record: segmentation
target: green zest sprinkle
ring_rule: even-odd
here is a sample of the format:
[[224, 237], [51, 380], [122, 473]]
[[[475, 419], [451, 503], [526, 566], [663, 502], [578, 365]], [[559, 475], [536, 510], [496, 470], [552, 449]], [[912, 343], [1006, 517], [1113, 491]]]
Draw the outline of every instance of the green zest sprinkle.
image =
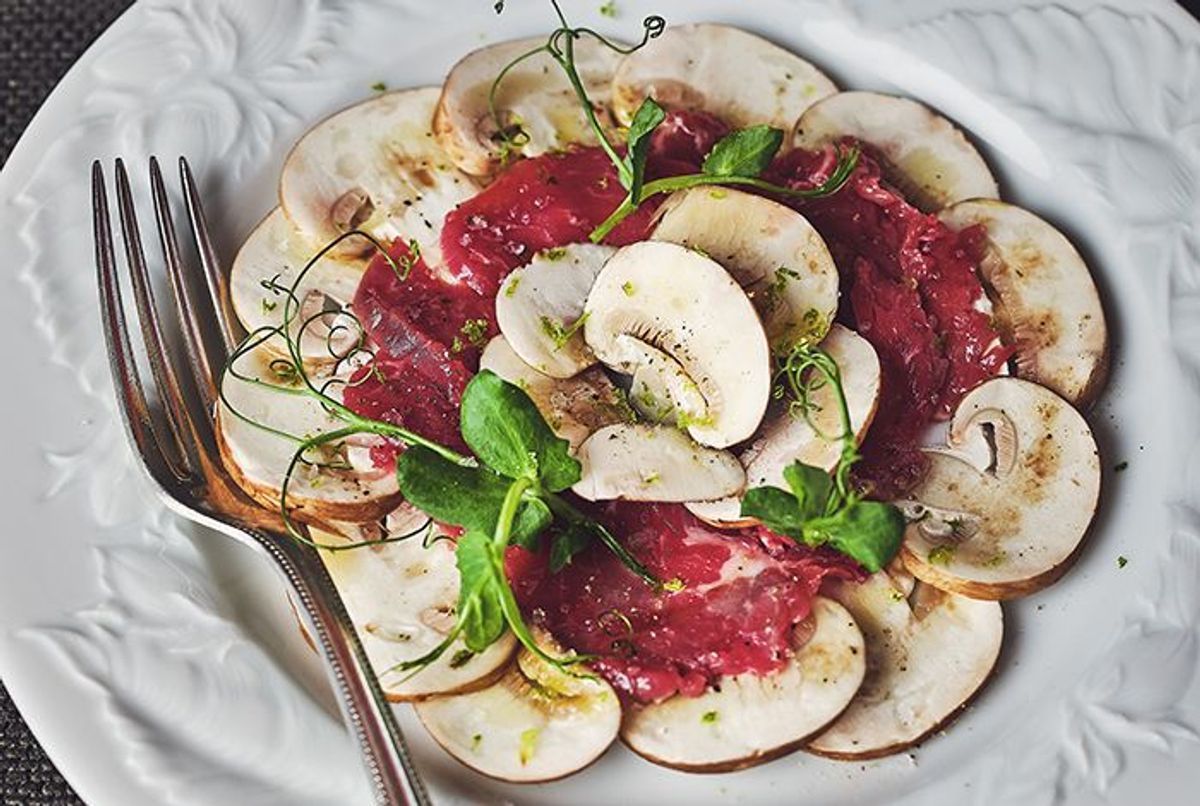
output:
[[632, 297], [635, 292], [635, 288], [634, 284], [630, 281], [626, 281], [621, 285], [622, 290], [627, 297]]
[[449, 664], [451, 668], [456, 669], [463, 667], [475, 656], [475, 653], [467, 649], [462, 649], [455, 653]]
[[718, 722], [719, 715], [717, 711], [708, 711], [703, 714], [700, 721], [705, 724], [712, 724]]
[[996, 553], [983, 563], [985, 567], [994, 568], [999, 566], [1006, 562], [1008, 558], [1007, 552], [1001, 551]]
[[513, 297], [518, 289], [520, 282], [520, 277], [514, 276], [507, 285], [504, 292], [506, 297]]
[[714, 189], [709, 192], [710, 197], [716, 200], [720, 200], [726, 198], [728, 194], [726, 190], [718, 188], [719, 189]]
[[615, 18], [618, 12], [617, 11], [615, 0], [608, 0], [599, 7], [599, 13], [604, 16], [611, 18]]
[[381, 81], [374, 83], [371, 87], [371, 89], [376, 92], [381, 93], [387, 91], [388, 88], [386, 82]]
[[930, 550], [928, 554], [928, 560], [929, 564], [947, 566], [952, 559], [956, 548], [952, 545], [946, 544], [937, 546]]
[[582, 327], [588, 317], [588, 313], [586, 312], [569, 326], [555, 320], [548, 316], [542, 315], [539, 320], [543, 331], [553, 342], [555, 351], [561, 350]]
[[484, 318], [468, 319], [461, 328], [460, 332], [472, 346], [479, 347], [483, 346], [487, 340], [487, 333], [490, 323], [488, 319]]
[[1128, 563], [1128, 559], [1122, 555], [1117, 557], [1117, 564], [1118, 568], [1124, 568]]
[[680, 578], [676, 577], [663, 583], [661, 587], [665, 592], [678, 592], [684, 590], [685, 584]]
[[661, 480], [661, 474], [657, 472], [652, 472], [646, 476], [643, 480], [643, 485], [653, 485]]
[[277, 307], [278, 302], [271, 301], [265, 298], [261, 300], [262, 311], [264, 315], [274, 311]]
[[567, 255], [567, 249], [564, 247], [555, 247], [544, 250], [541, 254], [546, 260], [553, 261], [558, 261]]
[[1129, 461], [1121, 461], [1114, 466], [1114, 472], [1121, 472], [1125, 470], [1129, 467]]
[[477, 733], [472, 736], [471, 745], [471, 749], [474, 753], [478, 750], [482, 742], [483, 738], [482, 734]]
[[536, 745], [540, 732], [538, 728], [531, 728], [524, 731], [520, 734], [519, 745], [519, 755], [520, 763], [524, 766], [531, 760], [536, 751]]

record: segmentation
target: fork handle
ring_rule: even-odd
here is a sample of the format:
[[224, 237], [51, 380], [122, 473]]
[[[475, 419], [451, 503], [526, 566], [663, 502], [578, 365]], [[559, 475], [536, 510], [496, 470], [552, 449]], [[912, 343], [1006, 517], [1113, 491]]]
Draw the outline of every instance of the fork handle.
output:
[[322, 560], [315, 549], [291, 540], [281, 541], [260, 535], [259, 544], [267, 549], [284, 575], [305, 624], [320, 649], [344, 719], [358, 743], [371, 783], [376, 803], [382, 806], [430, 806], [429, 796], [415, 768], [406, 742], [351, 620]]

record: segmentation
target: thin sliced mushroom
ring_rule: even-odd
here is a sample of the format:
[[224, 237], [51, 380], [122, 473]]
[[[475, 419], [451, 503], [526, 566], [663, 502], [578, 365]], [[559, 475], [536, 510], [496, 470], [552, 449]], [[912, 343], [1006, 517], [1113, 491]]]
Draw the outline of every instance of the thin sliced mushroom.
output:
[[[318, 400], [306, 395], [281, 393], [280, 388], [290, 392], [298, 382], [292, 369], [262, 345], [241, 355], [221, 380], [223, 398], [218, 407], [216, 423], [222, 462], [240, 487], [262, 505], [278, 512], [285, 473], [302, 439], [341, 429], [346, 424], [329, 414]], [[352, 454], [366, 454], [370, 438], [353, 438], [313, 449], [303, 462], [297, 463], [288, 487], [287, 504], [294, 517], [308, 522], [321, 523], [331, 522], [368, 523], [380, 519], [403, 501], [394, 474], [356, 461]], [[322, 376], [312, 376], [318, 388], [326, 379]], [[289, 438], [268, 429], [294, 436]]]
[[524, 363], [501, 335], [489, 342], [482, 355], [479, 369], [489, 369], [504, 379], [521, 387], [530, 397], [556, 434], [569, 442], [574, 452], [590, 434], [608, 425], [633, 421], [635, 416], [623, 394], [600, 368], [591, 368], [571, 378], [550, 378]]
[[1107, 328], [1099, 294], [1087, 265], [1069, 240], [1049, 223], [1020, 207], [989, 199], [974, 199], [960, 202], [938, 213], [941, 220], [955, 230], [983, 224], [987, 233], [987, 250], [979, 269], [994, 301], [994, 319], [1004, 341], [1015, 348], [1014, 360], [1016, 375], [1052, 389], [1077, 407], [1088, 407], [1103, 388], [1109, 369]]
[[[542, 782], [563, 778], [591, 764], [611, 745], [618, 733], [622, 708], [611, 686], [581, 667], [577, 676], [558, 670], [523, 648], [500, 681], [478, 692], [430, 699], [415, 705], [417, 715], [438, 744], [464, 765], [492, 778], [518, 783]], [[537, 643], [553, 655], [562, 656], [562, 651], [550, 638], [539, 634]]]
[[838, 90], [831, 80], [811, 63], [756, 35], [732, 26], [705, 23], [667, 27], [661, 36], [622, 60], [613, 79], [613, 110], [620, 121], [627, 125], [644, 99], [649, 96], [666, 107], [706, 111], [737, 128], [766, 123], [786, 131], [810, 105]]
[[989, 380], [965, 396], [951, 422], [947, 450], [928, 450], [929, 470], [906, 507], [911, 519], [901, 551], [905, 566], [920, 580], [948, 591], [979, 599], [1009, 599], [1038, 591], [1062, 577], [1076, 556], [1097, 508], [1100, 484], [1099, 456], [1091, 431], [1081, 415], [1056, 393], [1028, 381], [1008, 377]]
[[[280, 183], [281, 206], [304, 239], [319, 248], [352, 229], [364, 230], [386, 244], [396, 239], [416, 242], [424, 259], [435, 271], [441, 263], [439, 237], [446, 213], [479, 191], [476, 182], [458, 170], [432, 136], [431, 124], [440, 89], [424, 88], [384, 93], [335, 114], [314, 126], [298, 141], [284, 163]], [[373, 254], [371, 246], [359, 238], [336, 251], [338, 256], [352, 259]]]
[[833, 724], [806, 746], [812, 753], [839, 759], [871, 759], [902, 751], [944, 727], [957, 716], [990, 676], [999, 654], [1003, 633], [1003, 615], [999, 604], [949, 594], [919, 582], [914, 590], [901, 574], [897, 579], [884, 570], [861, 582], [835, 582], [831, 594], [852, 613], [865, 637], [867, 671], [863, 684], [845, 712]]
[[802, 340], [820, 341], [828, 330], [838, 307], [839, 272], [822, 237], [802, 214], [772, 200], [733, 189], [699, 187], [673, 194], [658, 211], [658, 223], [650, 237], [700, 250], [726, 268], [748, 294], [760, 316], [773, 350], [781, 352]]
[[[782, 471], [796, 460], [826, 470], [834, 469], [839, 459], [841, 422], [835, 394], [831, 387], [825, 386], [814, 390], [810, 401], [813, 405], [807, 417], [786, 403], [775, 404], [750, 444], [737, 455], [746, 470], [747, 488], [773, 486], [788, 489]], [[829, 354], [838, 365], [852, 425], [860, 441], [869, 428], [878, 404], [881, 378], [878, 357], [868, 341], [842, 325], [834, 324], [820, 347]], [[689, 503], [687, 508], [699, 517], [719, 527], [746, 526], [755, 521], [740, 517], [740, 499], [731, 498], [715, 502]]]
[[851, 137], [869, 144], [883, 161], [887, 178], [902, 190], [913, 204], [925, 212], [933, 212], [962, 200], [973, 198], [999, 198], [996, 181], [983, 158], [959, 128], [940, 114], [911, 99], [870, 92], [855, 91], [838, 93], [816, 103], [805, 112], [796, 125], [793, 145], [808, 149], [816, 149], [845, 137]]
[[579, 448], [578, 458], [582, 466], [581, 480], [571, 488], [577, 495], [588, 500], [617, 500], [675, 502], [718, 499], [739, 493], [745, 486], [745, 472], [732, 453], [700, 446], [675, 427], [638, 424], [619, 424], [605, 427], [592, 434]]
[[[433, 695], [459, 693], [484, 687], [494, 681], [510, 662], [517, 642], [509, 632], [481, 653], [470, 653], [460, 637], [435, 661], [418, 670], [399, 670], [398, 665], [424, 656], [442, 643], [454, 626], [459, 587], [454, 542], [424, 514], [413, 510], [387, 531], [380, 530], [375, 539], [412, 535], [400, 541], [340, 551], [321, 550], [322, 559], [345, 605], [388, 699], [397, 702], [419, 700]], [[344, 537], [310, 528], [311, 537], [321, 544], [335, 545], [346, 542]]]
[[657, 764], [690, 772], [725, 772], [762, 764], [800, 748], [808, 738], [824, 729], [848, 706], [866, 674], [864, 638], [853, 618], [843, 606], [822, 596], [813, 601], [813, 632], [782, 669], [766, 676], [750, 673], [721, 679], [718, 686], [697, 697], [674, 696], [660, 703], [631, 707], [626, 713], [620, 734], [633, 751]]
[[[446, 79], [433, 122], [438, 143], [461, 170], [476, 176], [491, 176], [514, 156], [532, 157], [574, 144], [592, 144], [597, 142], [574, 91], [561, 68], [545, 51], [512, 65], [521, 56], [547, 44], [546, 37], [535, 37], [494, 44], [469, 53], [452, 68]], [[612, 76], [620, 55], [588, 35], [574, 40], [574, 65], [603, 125], [609, 125], [607, 105]], [[493, 82], [511, 64], [497, 88], [494, 108], [505, 131], [501, 132], [488, 101]]]

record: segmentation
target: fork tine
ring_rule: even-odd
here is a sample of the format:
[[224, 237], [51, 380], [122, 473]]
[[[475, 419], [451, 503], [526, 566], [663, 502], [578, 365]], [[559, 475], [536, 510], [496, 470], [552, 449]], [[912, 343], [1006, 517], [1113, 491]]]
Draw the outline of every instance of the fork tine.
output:
[[177, 375], [169, 358], [168, 347], [164, 338], [146, 262], [127, 173], [123, 161], [118, 159], [116, 163], [116, 186], [119, 216], [134, 293], [139, 322], [154, 379], [167, 409], [169, 429], [175, 451], [164, 451], [168, 462], [179, 479], [184, 480], [198, 469], [186, 425], [190, 421], [182, 402], [183, 398]]
[[162, 483], [177, 475], [165, 459], [144, 393], [129, 337], [115, 264], [115, 256], [106, 187], [101, 163], [98, 159], [92, 166], [93, 225], [101, 311], [108, 354], [122, 416], [141, 458], [154, 478]]
[[205, 275], [211, 303], [218, 320], [226, 354], [231, 354], [239, 338], [229, 306], [229, 296], [226, 279], [222, 272], [211, 240], [200, 197], [193, 174], [185, 157], [179, 157], [179, 170], [188, 216]]
[[180, 254], [168, 197], [160, 167], [156, 157], [150, 159], [150, 179], [156, 219], [177, 313], [182, 323], [188, 361], [195, 384], [200, 393], [205, 416], [212, 416], [217, 399], [216, 380], [226, 360], [223, 354], [216, 363], [205, 340], [204, 314], [198, 310], [188, 283]]

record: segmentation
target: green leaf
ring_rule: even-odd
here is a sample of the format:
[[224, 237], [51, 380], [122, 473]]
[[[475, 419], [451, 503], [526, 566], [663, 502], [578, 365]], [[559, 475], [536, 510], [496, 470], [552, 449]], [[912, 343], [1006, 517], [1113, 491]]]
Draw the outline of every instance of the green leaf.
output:
[[549, 562], [551, 573], [557, 573], [570, 564], [574, 556], [589, 546], [592, 540], [592, 535], [589, 529], [583, 524], [571, 524], [557, 534], [551, 546]]
[[744, 495], [741, 505], [741, 516], [757, 518], [772, 531], [803, 541], [806, 518], [802, 516], [796, 497], [777, 487], [768, 486], [749, 489]]
[[544, 501], [537, 497], [526, 497], [523, 501], [514, 522], [510, 543], [518, 545], [531, 551], [537, 551], [540, 541], [540, 535], [553, 519], [552, 513]]
[[627, 135], [628, 150], [625, 158], [631, 179], [629, 190], [631, 200], [640, 201], [641, 189], [644, 182], [645, 167], [650, 144], [650, 134], [665, 120], [666, 112], [652, 98], [647, 97], [637, 110], [630, 124]]
[[507, 382], [485, 369], [472, 379], [464, 393], [461, 408], [461, 428], [464, 439], [481, 462], [493, 471], [509, 478], [523, 477], [539, 481], [548, 491], [557, 492], [566, 489], [579, 480], [581, 472], [580, 464], [570, 455], [568, 442], [556, 436], [527, 394], [515, 385]]
[[[397, 459], [397, 476], [400, 488], [406, 499], [435, 520], [490, 535], [494, 532], [501, 508], [510, 485], [509, 481], [486, 468], [459, 465], [422, 446], [412, 446]], [[513, 527], [512, 540], [521, 543], [532, 540], [550, 524], [551, 514], [544, 503], [535, 499], [526, 499], [518, 510]]]
[[824, 470], [797, 461], [783, 470], [785, 480], [795, 496], [801, 517], [806, 520], [823, 516], [828, 512], [827, 507], [834, 492], [834, 483], [832, 477]]
[[767, 168], [782, 144], [783, 131], [763, 124], [731, 132], [715, 144], [702, 165], [702, 172], [711, 176], [758, 177]]
[[500, 587], [504, 582], [496, 578], [492, 542], [485, 532], [469, 531], [457, 540], [456, 561], [460, 576], [460, 589], [458, 605], [459, 622], [467, 648], [473, 652], [482, 652], [499, 638], [504, 631], [506, 622]]
[[871, 573], [877, 572], [887, 565], [899, 550], [905, 530], [905, 519], [897, 507], [885, 503], [870, 501], [855, 501], [834, 516], [810, 524], [811, 528], [824, 536], [832, 547], [856, 560]]

